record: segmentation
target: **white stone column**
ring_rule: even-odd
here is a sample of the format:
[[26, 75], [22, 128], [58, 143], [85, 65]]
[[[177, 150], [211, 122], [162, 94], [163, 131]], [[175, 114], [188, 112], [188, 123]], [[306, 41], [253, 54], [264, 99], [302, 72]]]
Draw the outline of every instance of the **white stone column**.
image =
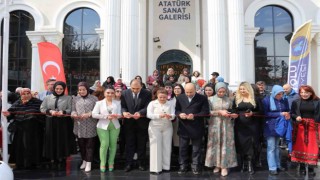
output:
[[122, 1], [116, 0], [106, 0], [105, 6], [106, 8], [106, 21], [101, 23], [105, 23], [104, 38], [100, 36], [101, 40], [101, 47], [100, 68], [100, 82], [104, 82], [108, 76], [113, 76], [116, 78], [120, 76], [120, 15], [121, 9], [120, 9]]
[[251, 27], [246, 27], [245, 30], [245, 52], [246, 68], [247, 66], [245, 73], [246, 81], [250, 82], [251, 83], [255, 83], [255, 68], [254, 49], [254, 39], [256, 35], [259, 30], [259, 28]]
[[31, 31], [27, 31], [26, 33], [32, 45], [32, 50], [31, 69], [31, 90], [36, 91], [42, 91], [45, 89], [43, 80], [42, 73], [40, 66], [40, 62], [38, 48], [38, 43], [43, 41], [43, 39], [42, 35], [39, 35], [39, 32]]
[[313, 72], [311, 76], [309, 72], [308, 76], [312, 79], [308, 79], [308, 84], [310, 83], [311, 85], [314, 89], [317, 95], [319, 95], [320, 91], [320, 71], [320, 31], [319, 34], [318, 32], [314, 38], [316, 46], [314, 50], [311, 51], [315, 53], [314, 54], [313, 56], [311, 52], [311, 56], [312, 55], [309, 61], [309, 65], [311, 72]]
[[205, 63], [204, 64], [204, 68], [206, 79], [212, 77], [209, 75], [213, 72], [219, 72], [220, 75], [224, 77], [226, 81], [229, 81], [228, 71], [227, 69], [228, 65], [227, 54], [227, 42], [226, 19], [226, 10], [225, 12], [226, 0], [207, 0], [202, 6], [207, 13], [207, 19], [205, 19], [207, 26], [207, 30], [204, 31], [204, 47], [203, 45]]
[[134, 76], [138, 74], [138, 66], [141, 66], [141, 64], [138, 64], [138, 59], [139, 41], [138, 43], [139, 37], [139, 29], [138, 31], [139, 25], [139, 13], [138, 15], [139, 7], [138, 9], [139, 1], [137, 0], [121, 0], [121, 17], [120, 52], [120, 66], [122, 67], [121, 71], [124, 82], [128, 83]]
[[247, 80], [248, 77], [245, 76], [245, 72], [248, 71], [248, 63], [244, 61], [244, 49], [245, 45], [244, 40], [244, 19], [243, 0], [229, 0], [227, 1], [228, 5], [228, 18], [229, 40], [229, 56], [230, 70], [229, 68], [230, 76], [230, 80], [229, 82], [231, 87], [238, 86], [238, 84], [242, 81]]
[[[147, 62], [147, 27], [147, 0], [139, 0], [139, 15], [138, 19], [139, 25], [139, 38], [138, 43], [139, 41], [138, 52], [138, 63], [142, 65], [140, 66], [138, 66], [138, 74], [135, 75], [139, 75], [142, 77], [144, 84], [146, 81], [146, 79], [148, 75], [147, 73], [148, 69], [147, 71], [148, 66]], [[151, 67], [149, 68], [155, 69], [155, 67]]]

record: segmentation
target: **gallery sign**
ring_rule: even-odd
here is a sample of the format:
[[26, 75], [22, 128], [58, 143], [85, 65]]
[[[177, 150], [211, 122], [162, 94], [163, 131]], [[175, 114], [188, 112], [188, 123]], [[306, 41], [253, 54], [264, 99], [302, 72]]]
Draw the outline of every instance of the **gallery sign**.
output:
[[161, 10], [159, 16], [159, 20], [190, 20], [191, 18], [191, 4], [190, 0], [179, 0], [173, 1], [165, 0], [161, 0], [160, 2], [159, 0], [158, 7], [162, 9]]

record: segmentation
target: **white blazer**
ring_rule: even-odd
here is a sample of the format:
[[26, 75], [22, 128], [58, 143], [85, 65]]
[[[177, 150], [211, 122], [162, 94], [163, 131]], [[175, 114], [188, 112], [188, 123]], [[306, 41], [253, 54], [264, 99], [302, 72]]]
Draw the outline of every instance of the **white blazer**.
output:
[[[107, 119], [107, 115], [109, 115], [108, 109], [107, 108], [107, 104], [105, 99], [102, 100], [97, 102], [92, 112], [92, 117], [100, 120], [98, 121], [97, 125], [97, 128], [107, 130], [110, 120]], [[121, 105], [119, 101], [112, 100], [112, 114], [116, 114], [121, 115]], [[111, 120], [114, 125], [116, 129], [120, 128], [120, 124], [118, 118], [115, 118]]]

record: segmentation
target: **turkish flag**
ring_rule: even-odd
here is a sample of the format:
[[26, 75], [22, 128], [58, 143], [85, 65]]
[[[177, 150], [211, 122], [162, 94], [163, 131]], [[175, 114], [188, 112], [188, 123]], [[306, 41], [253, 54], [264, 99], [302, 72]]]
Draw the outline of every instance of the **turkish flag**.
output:
[[[62, 61], [62, 56], [59, 48], [55, 45], [51, 43], [47, 42], [41, 42], [37, 44], [39, 45], [38, 46], [40, 61], [41, 68], [42, 72], [44, 85], [45, 83], [49, 79], [55, 79], [58, 81], [62, 81], [66, 83], [64, 68]], [[47, 89], [46, 85], [45, 88]]]

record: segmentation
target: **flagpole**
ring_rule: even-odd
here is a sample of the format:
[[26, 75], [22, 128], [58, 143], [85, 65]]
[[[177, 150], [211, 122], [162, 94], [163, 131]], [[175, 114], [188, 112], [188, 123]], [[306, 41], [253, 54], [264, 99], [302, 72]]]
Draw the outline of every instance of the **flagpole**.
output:
[[[10, 15], [8, 11], [8, 0], [4, 0], [4, 10], [3, 31], [3, 43], [2, 64], [3, 62], [2, 69], [2, 111], [7, 111], [8, 83], [8, 66], [9, 38], [9, 29]], [[7, 127], [8, 123], [7, 122], [7, 118], [1, 113], [2, 136], [3, 144], [2, 151], [3, 149], [3, 161], [8, 164], [8, 146]]]

